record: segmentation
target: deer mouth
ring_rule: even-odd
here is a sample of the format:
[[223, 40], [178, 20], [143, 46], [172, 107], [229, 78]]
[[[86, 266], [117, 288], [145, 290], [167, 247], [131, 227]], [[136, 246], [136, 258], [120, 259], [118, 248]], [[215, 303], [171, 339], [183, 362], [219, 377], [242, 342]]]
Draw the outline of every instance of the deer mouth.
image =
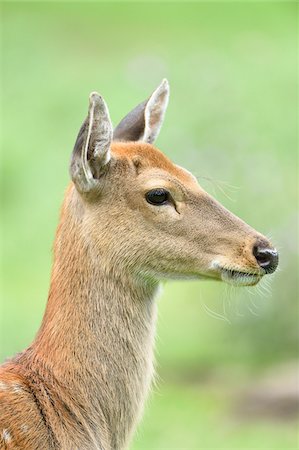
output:
[[261, 268], [259, 269], [243, 270], [238, 267], [235, 268], [231, 266], [222, 265], [219, 261], [213, 261], [211, 267], [217, 274], [220, 279], [225, 282], [232, 285], [237, 286], [252, 286], [257, 284], [265, 274], [265, 270]]
[[221, 276], [221, 279], [226, 282], [235, 286], [252, 286], [258, 283], [262, 277], [264, 273], [259, 272], [239, 271], [241, 270], [228, 269], [223, 267], [219, 267]]

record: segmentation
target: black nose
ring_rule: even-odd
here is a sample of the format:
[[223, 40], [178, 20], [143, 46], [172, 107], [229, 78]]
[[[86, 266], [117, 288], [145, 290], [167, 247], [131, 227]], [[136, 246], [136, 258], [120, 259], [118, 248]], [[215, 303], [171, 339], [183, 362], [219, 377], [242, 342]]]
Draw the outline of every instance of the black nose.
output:
[[278, 265], [278, 253], [276, 249], [266, 248], [261, 246], [255, 245], [253, 248], [253, 254], [258, 262], [259, 266], [265, 270], [266, 274], [273, 273], [276, 269]]

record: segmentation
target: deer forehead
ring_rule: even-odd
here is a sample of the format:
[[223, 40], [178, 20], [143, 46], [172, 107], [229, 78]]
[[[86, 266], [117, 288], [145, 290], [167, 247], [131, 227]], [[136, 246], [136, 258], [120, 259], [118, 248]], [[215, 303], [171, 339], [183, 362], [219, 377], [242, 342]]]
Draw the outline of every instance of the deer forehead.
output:
[[169, 182], [174, 179], [184, 186], [196, 189], [198, 186], [196, 178], [189, 172], [185, 169], [175, 164], [158, 149], [150, 144], [139, 142], [130, 142], [128, 143], [114, 142], [111, 149], [112, 153], [116, 158], [125, 159], [132, 163], [136, 168], [136, 172], [146, 174], [148, 178], [153, 180], [154, 184], [156, 179], [160, 179], [161, 182], [163, 178]]

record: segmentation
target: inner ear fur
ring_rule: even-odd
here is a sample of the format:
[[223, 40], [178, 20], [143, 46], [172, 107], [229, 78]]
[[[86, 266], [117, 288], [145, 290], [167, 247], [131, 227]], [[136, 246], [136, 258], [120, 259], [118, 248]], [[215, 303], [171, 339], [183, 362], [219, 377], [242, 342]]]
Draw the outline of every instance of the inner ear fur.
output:
[[148, 99], [138, 105], [129, 113], [124, 117], [114, 130], [113, 137], [114, 140], [123, 141], [141, 141], [149, 143], [153, 143], [157, 138], [161, 128], [164, 118], [165, 112], [167, 108], [169, 97], [169, 86], [168, 82], [165, 78], [158, 87]]
[[70, 171], [71, 177], [79, 192], [83, 193], [90, 191], [99, 185], [100, 178], [111, 158], [110, 148], [113, 134], [113, 130], [109, 114], [108, 108], [103, 98], [97, 92], [90, 93], [89, 102], [88, 116], [81, 127], [78, 135], [75, 144], [71, 158]]

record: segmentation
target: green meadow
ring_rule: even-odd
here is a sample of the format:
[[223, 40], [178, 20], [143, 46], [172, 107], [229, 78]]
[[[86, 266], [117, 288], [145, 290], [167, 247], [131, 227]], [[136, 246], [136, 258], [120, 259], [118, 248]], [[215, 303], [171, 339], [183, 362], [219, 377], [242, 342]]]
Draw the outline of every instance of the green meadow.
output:
[[171, 90], [169, 106], [157, 146], [176, 162], [194, 173], [202, 187], [256, 229], [270, 237], [280, 251], [280, 270], [254, 288], [233, 288], [221, 283], [202, 281], [170, 281], [164, 284], [159, 301], [159, 314], [156, 344], [157, 376], [145, 413], [131, 447], [135, 450], [256, 449], [298, 449], [298, 418], [293, 403], [295, 396], [281, 402], [276, 399], [276, 392], [290, 388], [289, 380], [298, 374], [298, 307], [297, 138], [297, 105], [296, 2], [250, 2], [118, 3], [84, 2], [2, 2], [2, 9], [2, 216], [2, 283], [0, 307], [0, 357], [1, 361], [26, 347], [32, 341], [41, 321], [47, 298], [52, 258], [51, 250], [61, 202], [69, 180], [68, 164], [77, 133], [86, 115], [89, 92], [98, 90], [108, 103], [114, 125], [135, 105], [145, 99], [164, 77], [169, 79]]

